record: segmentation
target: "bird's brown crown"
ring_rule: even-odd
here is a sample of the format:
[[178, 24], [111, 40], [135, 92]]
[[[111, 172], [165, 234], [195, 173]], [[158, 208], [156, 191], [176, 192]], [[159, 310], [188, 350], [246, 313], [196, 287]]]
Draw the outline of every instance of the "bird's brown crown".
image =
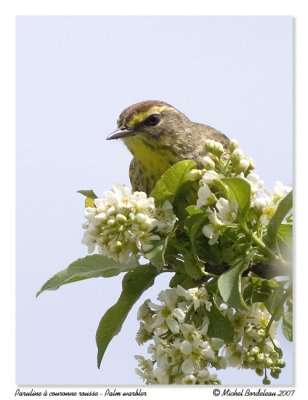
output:
[[157, 113], [159, 114], [163, 111], [168, 110], [178, 111], [169, 104], [162, 101], [156, 100], [146, 100], [148, 101], [143, 101], [130, 106], [123, 110], [118, 119], [117, 123], [119, 127], [124, 127], [132, 129], [141, 122], [145, 120], [150, 116]]

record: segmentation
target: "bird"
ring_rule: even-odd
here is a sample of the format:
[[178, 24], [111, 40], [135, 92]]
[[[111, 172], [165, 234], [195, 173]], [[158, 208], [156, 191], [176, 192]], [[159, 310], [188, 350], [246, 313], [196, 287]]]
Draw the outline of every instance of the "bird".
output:
[[185, 160], [192, 160], [196, 162], [197, 167], [202, 167], [202, 160], [206, 154], [205, 147], [205, 143], [208, 138], [220, 142], [226, 148], [229, 142], [229, 138], [223, 133], [208, 125], [191, 121], [186, 115], [171, 105], [163, 101], [155, 100], [146, 100], [132, 105], [126, 108], [121, 112], [117, 122], [117, 129], [107, 137], [107, 140], [122, 139], [125, 144], [133, 156], [129, 169], [129, 176], [133, 191], [142, 191], [149, 195], [158, 179], [162, 176], [165, 171], [178, 161]]

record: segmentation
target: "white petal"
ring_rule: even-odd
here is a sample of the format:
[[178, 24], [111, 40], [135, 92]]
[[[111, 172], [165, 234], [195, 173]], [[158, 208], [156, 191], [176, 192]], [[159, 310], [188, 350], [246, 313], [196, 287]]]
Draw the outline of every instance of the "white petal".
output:
[[194, 368], [192, 360], [189, 358], [187, 358], [183, 363], [181, 367], [182, 370], [185, 375], [189, 375], [193, 374], [194, 370]]

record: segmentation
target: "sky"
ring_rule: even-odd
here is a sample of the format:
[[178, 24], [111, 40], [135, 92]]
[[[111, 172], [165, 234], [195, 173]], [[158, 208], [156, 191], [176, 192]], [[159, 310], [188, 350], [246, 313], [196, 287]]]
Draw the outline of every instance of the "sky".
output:
[[[277, 179], [292, 186], [293, 168], [293, 54], [292, 43], [293, 21], [291, 17], [16, 17], [16, 112], [17, 230], [16, 327], [16, 384], [66, 385], [143, 384], [134, 372], [134, 354], [146, 354], [146, 348], [140, 348], [135, 342], [137, 309], [147, 297], [155, 300], [160, 290], [167, 288], [169, 278], [159, 277], [155, 285], [141, 298], [128, 317], [120, 334], [114, 338], [107, 350], [100, 371], [96, 366], [95, 330], [101, 317], [120, 295], [122, 277], [94, 279], [67, 285], [57, 291], [44, 293], [36, 300], [35, 293], [48, 278], [76, 259], [87, 255], [87, 248], [81, 244], [84, 200], [76, 191], [80, 189], [94, 189], [99, 195], [116, 183], [129, 184], [128, 169], [131, 156], [121, 141], [106, 141], [106, 136], [115, 129], [117, 117], [124, 108], [136, 102], [148, 99], [158, 99], [168, 102], [186, 114], [191, 120], [208, 124], [238, 140], [245, 154], [254, 158], [257, 172], [271, 189]], [[230, 370], [218, 372], [224, 384], [261, 384], [261, 379], [252, 372]], [[282, 340], [287, 365], [277, 384], [293, 384], [292, 346]]]

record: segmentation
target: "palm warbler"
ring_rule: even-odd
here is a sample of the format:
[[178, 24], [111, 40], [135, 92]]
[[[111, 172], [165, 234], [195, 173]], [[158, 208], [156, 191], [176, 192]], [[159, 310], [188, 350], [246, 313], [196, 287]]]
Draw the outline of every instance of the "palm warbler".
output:
[[172, 106], [162, 101], [148, 100], [130, 106], [121, 113], [117, 122], [118, 129], [106, 138], [108, 140], [121, 138], [129, 149], [133, 156], [130, 166], [129, 175], [133, 190], [143, 191], [149, 194], [160, 177], [171, 165], [181, 160], [190, 159], [195, 161], [200, 168], [202, 166], [201, 161], [206, 154], [205, 147], [205, 141], [208, 139], [213, 139], [222, 143], [224, 147], [228, 145], [229, 140], [224, 134], [209, 126], [191, 121], [182, 113]]

